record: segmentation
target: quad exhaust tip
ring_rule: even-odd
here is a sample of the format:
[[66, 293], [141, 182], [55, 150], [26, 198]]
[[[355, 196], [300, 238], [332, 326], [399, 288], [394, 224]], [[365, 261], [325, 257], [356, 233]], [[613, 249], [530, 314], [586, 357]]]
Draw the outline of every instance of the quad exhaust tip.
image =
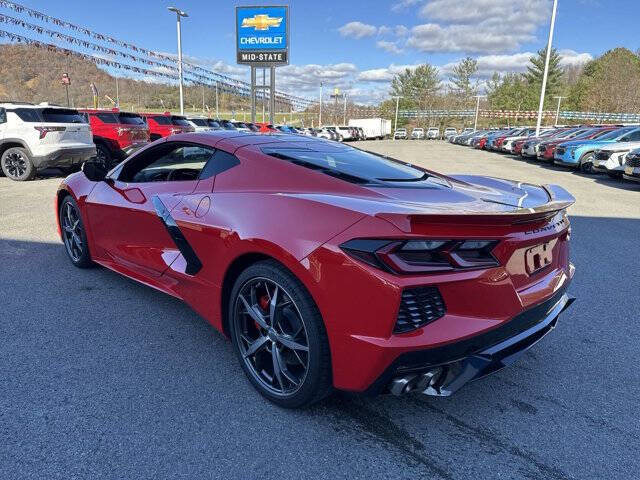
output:
[[391, 381], [389, 389], [391, 394], [398, 396], [417, 391], [428, 394], [438, 394], [436, 390], [436, 385], [441, 377], [443, 372], [442, 367], [438, 367], [420, 374], [409, 374], [395, 378]]

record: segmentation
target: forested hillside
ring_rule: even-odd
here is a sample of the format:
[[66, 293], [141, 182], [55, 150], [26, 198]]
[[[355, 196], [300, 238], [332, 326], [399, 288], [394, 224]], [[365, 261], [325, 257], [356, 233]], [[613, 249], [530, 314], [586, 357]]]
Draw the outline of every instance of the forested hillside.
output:
[[[69, 91], [71, 104], [77, 107], [92, 106], [93, 100], [90, 83], [95, 83], [99, 93], [99, 106], [104, 107], [111, 107], [112, 103], [106, 96], [116, 100], [116, 83], [115, 78], [89, 61], [59, 52], [23, 45], [0, 45], [0, 101], [12, 100], [38, 103], [46, 101], [66, 105], [65, 87], [61, 83], [62, 73], [67, 72], [71, 78], [71, 85]], [[158, 109], [177, 110], [179, 103], [178, 88], [174, 85], [131, 80], [119, 78], [118, 87], [121, 107], [141, 111], [147, 109]], [[215, 90], [211, 88], [187, 87], [185, 91], [185, 109], [201, 111], [204, 91], [204, 103], [215, 110]], [[239, 110], [248, 106], [248, 99], [220, 92], [219, 99], [219, 107], [221, 111]]]

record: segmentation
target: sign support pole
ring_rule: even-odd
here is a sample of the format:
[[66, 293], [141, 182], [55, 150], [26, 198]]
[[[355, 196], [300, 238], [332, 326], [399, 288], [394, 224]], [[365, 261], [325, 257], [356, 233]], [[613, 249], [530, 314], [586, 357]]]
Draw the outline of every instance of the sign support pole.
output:
[[275, 104], [275, 98], [276, 94], [275, 87], [275, 66], [270, 66], [270, 88], [269, 117], [269, 121], [272, 126], [274, 124]]
[[251, 67], [251, 120], [252, 124], [256, 122], [256, 67], [252, 66]]

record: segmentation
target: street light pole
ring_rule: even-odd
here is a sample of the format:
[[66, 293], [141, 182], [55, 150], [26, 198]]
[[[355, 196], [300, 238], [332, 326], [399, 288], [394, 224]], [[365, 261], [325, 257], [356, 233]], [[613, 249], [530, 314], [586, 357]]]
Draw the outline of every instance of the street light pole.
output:
[[344, 97], [344, 103], [343, 120], [343, 125], [347, 125], [346, 120], [347, 100], [347, 97], [345, 92]]
[[323, 94], [323, 82], [320, 82], [320, 95], [319, 114], [319, 120], [318, 127], [321, 128], [322, 126], [322, 114]]
[[393, 140], [395, 141], [396, 139], [395, 134], [397, 130], [398, 111], [399, 109], [399, 99], [403, 97], [401, 96], [395, 96], [396, 102], [395, 116], [394, 129]]
[[541, 90], [536, 129], [536, 136], [539, 136], [542, 118], [542, 114], [547, 81], [550, 58], [553, 36], [557, 5], [557, 0], [553, 0], [553, 4], [548, 41], [546, 52], [545, 65]]
[[218, 81], [216, 81], [215, 88], [215, 95], [216, 115], [216, 119], [219, 119], [218, 100]]
[[479, 103], [481, 98], [485, 98], [487, 96], [485, 95], [477, 95], [473, 97], [477, 99], [476, 106], [475, 116], [474, 127], [474, 131], [478, 130], [477, 129], [477, 125], [479, 112]]
[[558, 100], [558, 102], [555, 119], [555, 124], [557, 127], [558, 123], [560, 108], [561, 100], [568, 97], [560, 96], [553, 96], [555, 97], [553, 98]]
[[176, 13], [177, 21], [177, 33], [178, 55], [179, 83], [179, 92], [180, 110], [180, 114], [183, 115], [184, 113], [183, 82], [182, 52], [181, 43], [181, 17], [188, 17], [187, 13], [181, 10], [176, 7], [168, 7], [168, 10]]

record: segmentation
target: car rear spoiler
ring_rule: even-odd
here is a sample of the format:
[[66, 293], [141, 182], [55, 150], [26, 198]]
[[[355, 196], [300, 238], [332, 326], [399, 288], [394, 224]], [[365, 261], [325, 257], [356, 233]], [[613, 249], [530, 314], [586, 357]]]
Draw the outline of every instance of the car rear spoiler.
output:
[[421, 213], [413, 212], [404, 215], [400, 213], [378, 213], [377, 217], [387, 220], [403, 231], [408, 232], [413, 230], [412, 226], [428, 224], [451, 223], [458, 225], [510, 225], [531, 223], [549, 219], [561, 211], [565, 210], [575, 203], [575, 199], [570, 193], [560, 186], [551, 184], [546, 184], [541, 186], [547, 193], [550, 201], [535, 207], [519, 207], [490, 199], [481, 199], [481, 201], [490, 204], [502, 205], [506, 209], [487, 212], [480, 208], [472, 210], [455, 211], [443, 213], [435, 211]]

